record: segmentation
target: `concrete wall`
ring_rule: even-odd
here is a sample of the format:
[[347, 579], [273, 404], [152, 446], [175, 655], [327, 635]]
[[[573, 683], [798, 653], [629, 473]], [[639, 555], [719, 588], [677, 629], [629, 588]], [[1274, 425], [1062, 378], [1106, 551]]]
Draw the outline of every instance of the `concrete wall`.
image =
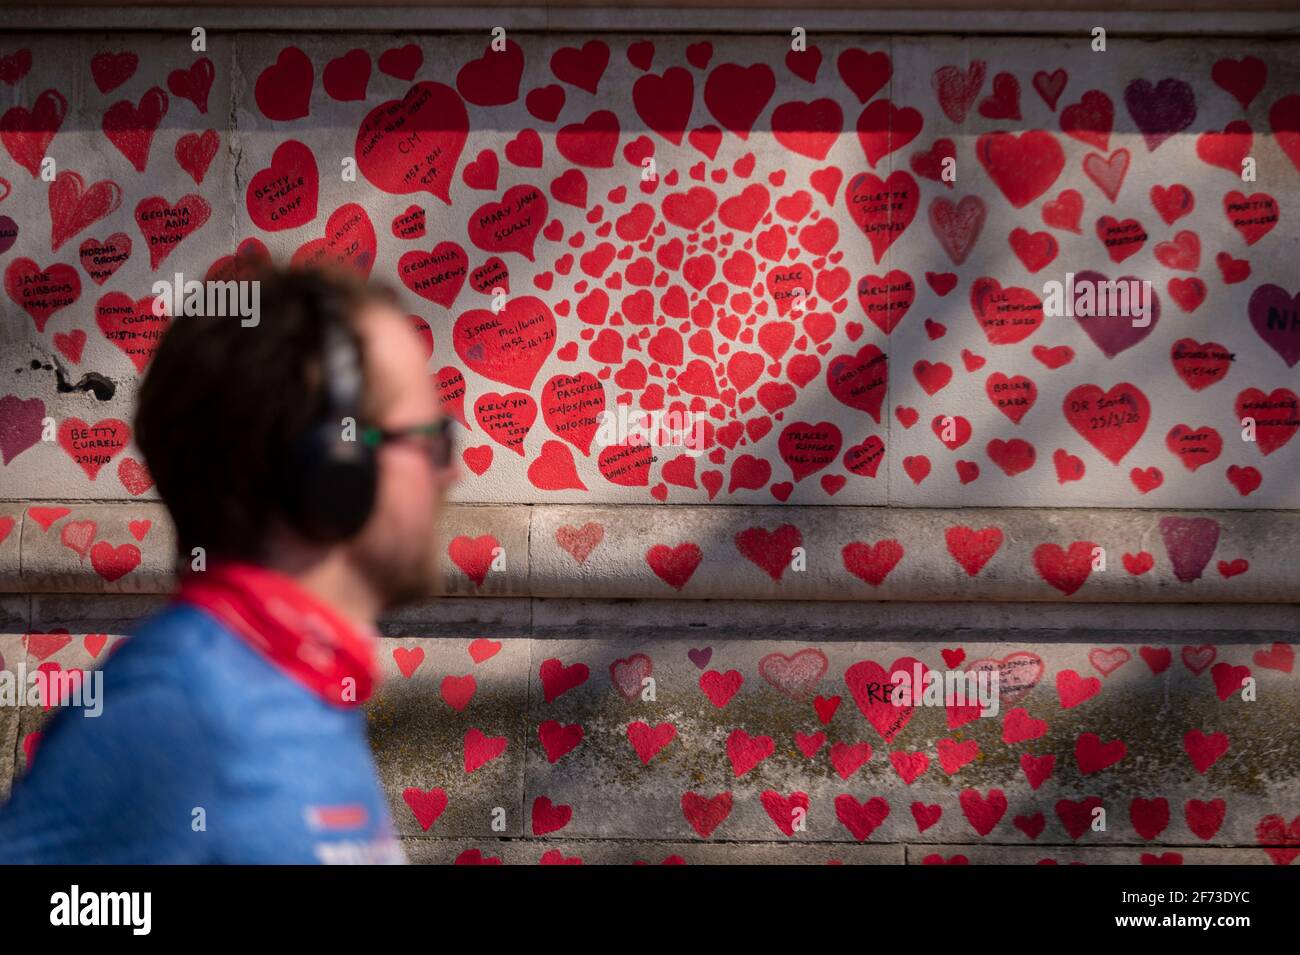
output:
[[[134, 391], [160, 327], [143, 316], [155, 279], [200, 278], [235, 254], [346, 256], [363, 273], [392, 284], [430, 341], [429, 374], [463, 422], [464, 480], [445, 528], [448, 599], [412, 608], [385, 621], [390, 681], [370, 710], [376, 757], [414, 858], [631, 860], [918, 862], [961, 855], [972, 861], [1291, 861], [1300, 811], [1294, 640], [1300, 336], [1300, 41], [1114, 38], [1098, 53], [1083, 33], [1046, 38], [814, 34], [801, 54], [782, 36], [511, 33], [508, 52], [485, 52], [486, 35], [211, 32], [197, 53], [184, 32], [0, 34], [0, 310], [0, 663], [87, 668], [161, 600], [170, 583], [171, 530], [129, 436]], [[863, 675], [909, 656], [937, 669], [1027, 663], [1036, 678], [1011, 691], [995, 721], [924, 710], [897, 729], [862, 696]], [[1150, 280], [1160, 307], [1151, 324], [1041, 314], [1045, 285], [1071, 272]], [[594, 410], [671, 408], [695, 408], [711, 425], [706, 449], [606, 447], [594, 432]], [[36, 748], [45, 712], [0, 709], [0, 789]], [[484, 327], [535, 319], [535, 341], [507, 350]], [[1091, 796], [1113, 821], [1099, 834], [1074, 828]], [[287, 176], [288, 219], [259, 193]], [[661, 694], [651, 702], [623, 691], [652, 670]], [[806, 798], [810, 828], [787, 835], [781, 823]], [[507, 833], [487, 828], [496, 806], [507, 808]], [[415, 142], [384, 128], [401, 120], [420, 131]], [[1259, 687], [1253, 702], [1240, 698], [1242, 669]], [[496, 285], [509, 286], [500, 317], [489, 311]], [[951, 185], [936, 171], [947, 154], [957, 160]], [[505, 409], [517, 431], [488, 426]], [[576, 686], [555, 694], [557, 666]]]
[[[31, 37], [31, 68], [3, 90], [14, 126], [4, 158], [5, 272], [5, 494], [15, 498], [125, 499], [143, 486], [128, 430], [101, 422], [126, 421], [154, 329], [114, 310], [178, 271], [195, 278], [242, 246], [285, 256], [356, 239], [361, 271], [401, 288], [408, 310], [432, 328], [431, 376], [456, 398], [468, 427], [463, 501], [875, 504], [949, 506], [1294, 507], [1300, 500], [1294, 365], [1300, 358], [1294, 266], [1300, 237], [1287, 211], [1300, 181], [1294, 46], [1251, 42], [1259, 68], [1230, 67], [1229, 51], [1205, 42], [1121, 40], [1094, 54], [1084, 40], [826, 37], [788, 67], [782, 38], [614, 38], [524, 35], [485, 60], [483, 36], [450, 36], [400, 52], [412, 38], [256, 35], [214, 35], [202, 57], [177, 37]], [[1074, 272], [1151, 280], [1160, 311], [1144, 329], [1121, 319], [1042, 316], [1043, 285]], [[593, 446], [594, 415], [627, 404], [634, 412], [689, 407], [711, 426], [705, 453]], [[368, 134], [406, 109], [442, 154], [428, 188], [407, 185], [399, 134]], [[538, 315], [536, 341], [503, 353], [481, 328], [492, 299], [475, 286], [509, 288], [501, 326]], [[286, 174], [298, 182], [287, 219], [248, 194]], [[108, 377], [114, 394], [58, 391], [57, 363], [73, 385], [89, 372]], [[513, 233], [480, 220], [531, 195]], [[60, 121], [52, 139], [20, 130], [37, 107]], [[142, 231], [139, 218], [176, 208], [175, 229]], [[139, 57], [127, 76], [95, 57], [114, 51]], [[453, 276], [423, 289], [440, 245]], [[956, 157], [956, 184], [932, 180], [948, 147]], [[77, 285], [46, 303], [36, 291], [50, 268], [56, 286]], [[64, 179], [50, 184], [31, 174], [48, 155]], [[59, 422], [58, 441], [35, 443], [45, 414]], [[643, 184], [641, 159], [653, 153], [658, 180]], [[509, 279], [472, 276], [494, 258]], [[1257, 180], [1242, 183], [1239, 159], [1255, 159]], [[1241, 440], [1244, 416], [1258, 419], [1256, 441]], [[342, 181], [342, 162], [356, 157], [357, 181]], [[1251, 211], [1235, 211], [1237, 192], [1255, 200]], [[953, 419], [946, 444], [933, 423]], [[425, 230], [401, 220], [413, 206]]]

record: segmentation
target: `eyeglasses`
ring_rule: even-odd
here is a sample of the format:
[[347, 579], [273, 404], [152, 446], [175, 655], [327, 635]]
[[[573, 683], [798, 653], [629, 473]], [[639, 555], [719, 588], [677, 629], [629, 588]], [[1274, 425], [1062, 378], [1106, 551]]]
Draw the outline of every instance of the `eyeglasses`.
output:
[[434, 422], [395, 429], [387, 429], [372, 425], [363, 428], [361, 434], [362, 442], [371, 447], [376, 448], [385, 443], [420, 439], [426, 446], [433, 465], [440, 470], [449, 469], [452, 463], [454, 441], [452, 430], [455, 418], [443, 417]]

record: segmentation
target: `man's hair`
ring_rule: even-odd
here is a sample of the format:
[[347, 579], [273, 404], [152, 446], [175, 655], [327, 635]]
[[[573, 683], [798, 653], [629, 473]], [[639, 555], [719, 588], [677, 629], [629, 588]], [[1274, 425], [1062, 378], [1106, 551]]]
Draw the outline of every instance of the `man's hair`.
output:
[[176, 527], [178, 555], [183, 562], [200, 546], [207, 557], [257, 561], [263, 559], [269, 529], [284, 516], [283, 494], [292, 489], [291, 451], [308, 431], [323, 420], [329, 406], [328, 391], [323, 380], [326, 310], [344, 318], [342, 329], [365, 360], [354, 322], [363, 307], [376, 302], [395, 303], [390, 289], [363, 284], [341, 273], [269, 267], [237, 277], [260, 282], [258, 323], [245, 327], [240, 318], [186, 315], [173, 318], [152, 359], [139, 393], [134, 437]]

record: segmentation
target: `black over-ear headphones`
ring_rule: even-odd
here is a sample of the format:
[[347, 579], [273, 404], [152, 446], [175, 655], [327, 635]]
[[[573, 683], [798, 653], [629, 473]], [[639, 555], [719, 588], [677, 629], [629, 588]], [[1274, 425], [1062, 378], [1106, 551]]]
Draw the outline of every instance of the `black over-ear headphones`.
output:
[[361, 358], [353, 332], [347, 326], [345, 316], [339, 313], [338, 303], [327, 293], [315, 295], [310, 310], [322, 329], [321, 376], [326, 406], [315, 424], [306, 431], [290, 451], [282, 498], [283, 509], [297, 531], [307, 538], [318, 543], [332, 543], [354, 536], [364, 525], [373, 509], [377, 483], [376, 449], [363, 439], [363, 427], [360, 421], [364, 384]]

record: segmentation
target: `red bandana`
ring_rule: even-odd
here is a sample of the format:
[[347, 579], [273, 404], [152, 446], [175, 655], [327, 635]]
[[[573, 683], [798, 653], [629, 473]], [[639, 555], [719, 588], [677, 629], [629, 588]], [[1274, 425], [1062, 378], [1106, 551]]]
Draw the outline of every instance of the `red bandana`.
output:
[[376, 632], [360, 630], [287, 575], [248, 563], [231, 562], [214, 565], [204, 572], [186, 574], [176, 599], [205, 609], [275, 665], [329, 703], [343, 707], [357, 706], [366, 701], [379, 681], [380, 672], [375, 650]]

